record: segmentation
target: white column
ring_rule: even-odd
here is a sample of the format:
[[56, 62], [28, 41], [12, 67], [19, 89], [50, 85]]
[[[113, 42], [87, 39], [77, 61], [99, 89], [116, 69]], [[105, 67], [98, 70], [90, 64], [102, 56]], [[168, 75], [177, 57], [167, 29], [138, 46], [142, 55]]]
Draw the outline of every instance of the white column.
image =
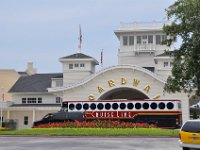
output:
[[33, 119], [32, 121], [34, 122], [35, 120], [35, 107], [33, 110], [32, 120]]
[[9, 121], [10, 117], [10, 110], [7, 110], [7, 118]]
[[0, 118], [1, 116], [0, 121], [0, 127], [2, 127], [3, 119], [3, 100], [1, 100], [0, 103], [1, 103], [0, 108]]

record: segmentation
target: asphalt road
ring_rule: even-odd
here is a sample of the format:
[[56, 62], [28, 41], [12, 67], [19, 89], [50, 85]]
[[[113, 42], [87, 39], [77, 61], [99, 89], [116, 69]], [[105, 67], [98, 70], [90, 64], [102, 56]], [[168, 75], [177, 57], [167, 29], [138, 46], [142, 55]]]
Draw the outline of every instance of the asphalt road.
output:
[[181, 150], [181, 149], [178, 144], [178, 138], [155, 138], [133, 137], [9, 137], [11, 136], [7, 137], [0, 136], [0, 150]]

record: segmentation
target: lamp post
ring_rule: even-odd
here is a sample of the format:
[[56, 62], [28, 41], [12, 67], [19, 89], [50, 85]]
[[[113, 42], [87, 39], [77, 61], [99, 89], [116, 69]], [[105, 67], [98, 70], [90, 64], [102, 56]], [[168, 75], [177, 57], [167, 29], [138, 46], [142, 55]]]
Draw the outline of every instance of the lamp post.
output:
[[2, 109], [3, 105], [2, 107], [3, 101], [1, 101], [1, 113], [0, 118], [1, 116], [0, 121], [0, 127], [2, 128], [3, 119], [2, 116]]
[[0, 127], [2, 127], [3, 121], [3, 105], [4, 97], [3, 88], [1, 88], [2, 95], [1, 104], [0, 108], [1, 106], [0, 110], [1, 108], [0, 113], [0, 118], [1, 116], [0, 121]]

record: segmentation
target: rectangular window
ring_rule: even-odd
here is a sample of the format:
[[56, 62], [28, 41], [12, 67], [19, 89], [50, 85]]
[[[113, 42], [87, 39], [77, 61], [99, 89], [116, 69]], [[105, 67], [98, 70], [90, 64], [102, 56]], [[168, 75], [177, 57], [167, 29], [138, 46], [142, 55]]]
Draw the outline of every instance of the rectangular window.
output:
[[73, 64], [69, 64], [69, 69], [73, 69]]
[[56, 87], [62, 87], [63, 85], [63, 81], [57, 80], [56, 83]]
[[38, 103], [42, 103], [42, 98], [40, 96], [38, 99]]
[[147, 39], [147, 35], [143, 35], [142, 38], [143, 39]]
[[26, 98], [22, 98], [22, 104], [26, 104]]
[[173, 62], [170, 62], [170, 67], [173, 67]]
[[167, 37], [166, 35], [162, 35], [162, 40], [160, 41], [164, 41], [168, 38]]
[[85, 64], [80, 64], [80, 67], [83, 68], [85, 67]]
[[149, 44], [153, 44], [153, 35], [148, 35], [148, 42]]
[[31, 104], [29, 103], [34, 104], [36, 103], [36, 98], [27, 98], [27, 103]]
[[141, 36], [137, 36], [137, 44], [141, 44]]
[[24, 125], [28, 125], [28, 116], [24, 116]]
[[134, 45], [134, 36], [129, 36], [129, 45]]
[[161, 44], [161, 36], [160, 35], [156, 35], [156, 44], [158, 44], [156, 45]]
[[128, 37], [127, 36], [123, 36], [123, 44], [124, 46], [128, 45]]
[[161, 43], [167, 39], [167, 36], [165, 35], [156, 35], [156, 44], [163, 44]]
[[31, 103], [31, 98], [27, 98], [27, 103]]
[[61, 97], [56, 97], [56, 103], [61, 103], [62, 99]]
[[164, 67], [168, 67], [168, 62], [164, 62]]
[[79, 64], [75, 64], [74, 67], [78, 68], [79, 66]]

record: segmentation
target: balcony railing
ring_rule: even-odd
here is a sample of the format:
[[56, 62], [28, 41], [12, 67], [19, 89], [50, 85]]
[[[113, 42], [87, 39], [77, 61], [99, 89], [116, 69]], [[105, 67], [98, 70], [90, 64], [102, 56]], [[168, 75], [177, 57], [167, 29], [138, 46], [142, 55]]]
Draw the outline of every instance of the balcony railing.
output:
[[128, 23], [124, 22], [120, 22], [120, 29], [125, 29], [129, 28], [134, 29], [141, 29], [145, 28], [146, 30], [146, 28], [150, 29], [155, 28], [162, 28], [164, 24], [171, 24], [168, 22], [161, 22], [154, 21], [150, 22], [132, 22]]
[[134, 51], [139, 52], [154, 52], [156, 49], [156, 45], [152, 44], [138, 44], [134, 46]]

